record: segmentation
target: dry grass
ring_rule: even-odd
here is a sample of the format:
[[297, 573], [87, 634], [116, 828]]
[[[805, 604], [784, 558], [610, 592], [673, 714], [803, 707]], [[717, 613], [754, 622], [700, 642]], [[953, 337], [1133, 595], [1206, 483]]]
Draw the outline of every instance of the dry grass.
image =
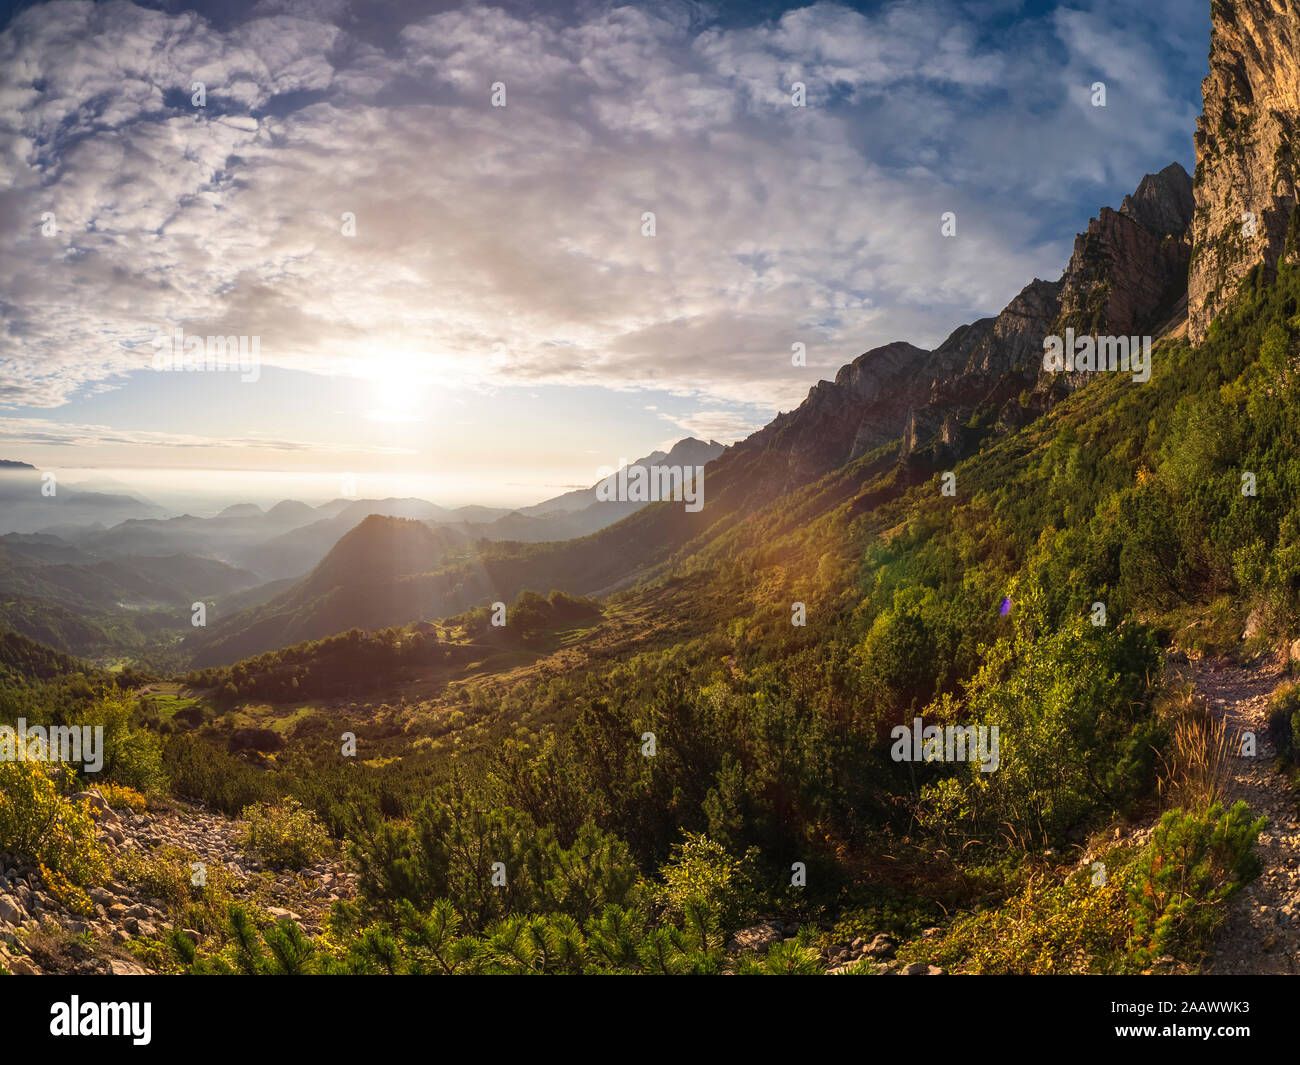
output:
[[1203, 809], [1225, 798], [1232, 771], [1232, 756], [1241, 741], [1238, 733], [1230, 731], [1224, 719], [1212, 714], [1189, 686], [1171, 693], [1169, 700], [1162, 708], [1170, 731], [1171, 741], [1168, 753], [1162, 757], [1163, 769], [1158, 786], [1163, 804], [1167, 807], [1181, 806], [1186, 809]]

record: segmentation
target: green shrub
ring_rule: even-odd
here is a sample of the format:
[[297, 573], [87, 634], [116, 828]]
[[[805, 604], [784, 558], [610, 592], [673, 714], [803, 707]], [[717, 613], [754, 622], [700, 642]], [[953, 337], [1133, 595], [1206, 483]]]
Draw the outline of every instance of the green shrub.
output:
[[1252, 821], [1248, 806], [1240, 800], [1226, 814], [1218, 803], [1202, 812], [1169, 811], [1164, 815], [1151, 840], [1135, 866], [1135, 874], [1128, 887], [1134, 930], [1128, 946], [1136, 963], [1144, 966], [1165, 955], [1189, 960], [1203, 953], [1223, 918], [1223, 904], [1259, 872], [1259, 862], [1252, 849], [1267, 819]]
[[169, 780], [163, 768], [163, 752], [161, 744], [155, 734], [144, 729], [132, 729], [119, 737], [115, 747], [112, 763], [107, 773], [107, 780], [145, 795], [166, 793]]
[[96, 839], [94, 818], [88, 804], [63, 798], [45, 765], [41, 762], [0, 760], [0, 851], [11, 851], [25, 856], [37, 864], [48, 889], [75, 909], [87, 911], [90, 903], [82, 888], [103, 882], [108, 871], [105, 853]]
[[169, 778], [172, 793], [180, 798], [197, 801], [231, 816], [253, 803], [276, 800], [281, 793], [269, 776], [207, 741], [191, 735], [177, 735], [168, 740], [163, 753], [163, 766]]
[[241, 819], [247, 821], [246, 844], [252, 851], [273, 865], [295, 869], [301, 869], [312, 865], [332, 851], [332, 840], [315, 813], [303, 807], [296, 799], [287, 798], [276, 804], [261, 803], [247, 807], [241, 812]]
[[706, 914], [724, 934], [741, 926], [753, 917], [757, 898], [753, 882], [753, 866], [756, 855], [751, 852], [742, 859], [735, 858], [719, 844], [700, 834], [688, 833], [683, 843], [674, 845], [672, 856], [660, 871], [663, 883], [656, 893], [656, 899], [671, 919], [682, 920], [694, 908]]
[[988, 975], [1108, 974], [1126, 971], [1125, 944], [1131, 928], [1124, 887], [1124, 852], [1116, 850], [1101, 856], [1108, 873], [1101, 883], [1091, 867], [1057, 882], [1052, 873], [1030, 872], [1023, 886], [1003, 904], [956, 918], [938, 938], [913, 940], [898, 951], [899, 960], [931, 962], [955, 973]]

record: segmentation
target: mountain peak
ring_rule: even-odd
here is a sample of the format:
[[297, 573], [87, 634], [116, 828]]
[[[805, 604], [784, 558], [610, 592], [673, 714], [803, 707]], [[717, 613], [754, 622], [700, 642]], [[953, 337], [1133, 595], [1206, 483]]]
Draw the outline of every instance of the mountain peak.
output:
[[1192, 180], [1180, 163], [1173, 162], [1156, 174], [1145, 175], [1134, 193], [1125, 197], [1119, 211], [1155, 233], [1181, 236], [1191, 222], [1195, 209]]
[[219, 512], [216, 517], [220, 518], [239, 517], [252, 517], [259, 516], [264, 513], [261, 507], [256, 504], [248, 503], [230, 505]]

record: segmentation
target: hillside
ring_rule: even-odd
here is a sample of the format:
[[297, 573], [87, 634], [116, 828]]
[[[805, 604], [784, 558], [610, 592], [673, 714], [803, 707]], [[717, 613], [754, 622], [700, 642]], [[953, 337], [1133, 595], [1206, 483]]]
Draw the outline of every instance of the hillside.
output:
[[193, 664], [200, 666], [229, 662], [248, 655], [322, 637], [352, 628], [375, 629], [435, 615], [437, 602], [429, 597], [427, 582], [418, 579], [440, 568], [448, 554], [463, 547], [463, 537], [454, 531], [407, 518], [370, 515], [344, 536], [305, 579], [264, 603], [232, 616], [215, 615], [210, 630], [186, 641], [194, 650]]

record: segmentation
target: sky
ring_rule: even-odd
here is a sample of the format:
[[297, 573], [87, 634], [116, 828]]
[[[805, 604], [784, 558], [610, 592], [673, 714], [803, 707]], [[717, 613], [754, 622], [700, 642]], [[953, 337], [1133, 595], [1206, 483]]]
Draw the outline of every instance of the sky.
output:
[[[813, 385], [862, 352], [900, 338], [932, 348], [960, 324], [998, 312], [1033, 277], [1058, 278], [1078, 230], [1172, 160], [1194, 169], [1193, 133], [1210, 39], [1208, 2], [1104, 0], [1064, 5], [994, 1], [843, 4], [711, 3], [420, 4], [373, 0], [277, 0], [200, 4], [59, 1], [0, 5], [0, 456], [51, 469], [100, 470], [147, 490], [206, 482], [257, 502], [294, 494], [295, 477], [316, 498], [347, 473], [369, 494], [418, 494], [444, 504], [525, 505], [597, 479], [597, 472], [689, 435], [731, 443], [799, 404]], [[258, 353], [243, 371], [169, 369], [161, 337], [243, 337]], [[941, 234], [944, 212], [956, 214], [956, 235]], [[1095, 82], [1105, 83], [1106, 106], [1093, 106]], [[793, 344], [804, 345], [807, 365], [792, 365]]]

